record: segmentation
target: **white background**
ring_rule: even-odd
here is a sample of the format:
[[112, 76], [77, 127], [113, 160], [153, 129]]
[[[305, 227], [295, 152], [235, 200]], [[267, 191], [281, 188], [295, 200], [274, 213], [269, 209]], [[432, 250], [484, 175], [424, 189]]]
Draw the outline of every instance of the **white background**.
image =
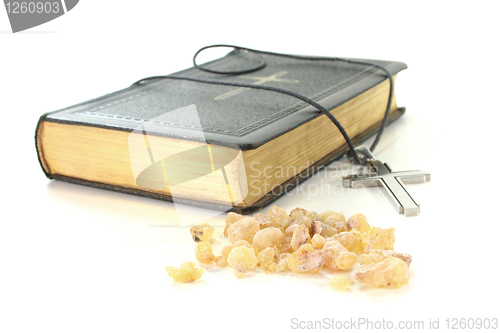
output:
[[[0, 298], [0, 332], [166, 332], [207, 330], [211, 332], [290, 331], [292, 317], [302, 321], [332, 318], [339, 320], [362, 317], [375, 321], [421, 320], [429, 327], [429, 319], [440, 319], [440, 329], [446, 328], [446, 318], [499, 318], [498, 247], [499, 230], [496, 132], [498, 127], [498, 88], [499, 66], [497, 2], [487, 2], [391, 2], [275, 1], [226, 2], [110, 1], [81, 1], [73, 10], [58, 19], [22, 33], [12, 34], [5, 11], [0, 8], [0, 109], [2, 114], [1, 151]], [[298, 206], [319, 212], [329, 210], [365, 214], [372, 225], [396, 228], [396, 249], [413, 255], [409, 285], [399, 289], [371, 289], [355, 284], [349, 292], [334, 292], [328, 285], [332, 272], [309, 276], [254, 273], [239, 281], [230, 269], [208, 268], [200, 282], [180, 286], [169, 278], [162, 267], [194, 259], [194, 246], [187, 228], [179, 228], [173, 204], [49, 180], [44, 177], [37, 160], [34, 142], [35, 128], [39, 115], [123, 88], [141, 78], [152, 75], [166, 74], [191, 66], [191, 57], [199, 47], [217, 42], [287, 53], [404, 61], [410, 67], [399, 75], [396, 86], [398, 104], [408, 107], [405, 116], [387, 130], [375, 154], [395, 170], [426, 169], [432, 172], [432, 182], [408, 187], [423, 206], [419, 217], [398, 216], [378, 188], [354, 195], [350, 192], [328, 193], [328, 189], [340, 185], [340, 178], [324, 173], [307, 183], [303, 194], [290, 195], [276, 202], [288, 211]], [[222, 227], [216, 228], [215, 249], [222, 244]], [[221, 226], [223, 215], [209, 222]]]

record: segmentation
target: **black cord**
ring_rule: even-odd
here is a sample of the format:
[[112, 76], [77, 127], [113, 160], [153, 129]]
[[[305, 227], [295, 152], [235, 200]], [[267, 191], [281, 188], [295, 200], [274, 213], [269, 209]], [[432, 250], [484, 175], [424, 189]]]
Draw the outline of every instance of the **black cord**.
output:
[[[370, 148], [372, 153], [379, 142], [388, 121], [391, 109], [393, 94], [393, 78], [389, 71], [384, 67], [374, 63], [335, 57], [313, 57], [293, 55], [256, 50], [248, 48], [231, 45], [221, 44], [217, 44], [203, 47], [196, 52], [193, 58], [194, 67], [200, 70], [214, 74], [239, 75], [258, 71], [266, 66], [265, 60], [259, 55], [262, 54], [276, 56], [300, 60], [321, 61], [338, 61], [374, 67], [383, 70], [389, 79], [390, 87], [390, 91], [387, 106], [382, 123], [375, 139]], [[204, 68], [196, 63], [197, 56], [204, 50], [218, 47], [227, 47], [254, 53], [260, 58], [259, 64], [251, 68], [238, 71], [217, 71]], [[351, 139], [343, 127], [334, 116], [323, 107], [317, 103], [310, 99], [294, 92], [274, 87], [257, 85], [228, 82], [172, 75], [165, 75], [161, 76], [154, 76], [142, 79], [133, 84], [140, 84], [148, 80], [159, 79], [171, 79], [184, 80], [205, 83], [264, 90], [273, 91], [291, 96], [301, 100], [309, 104], [328, 117], [336, 126], [344, 138], [349, 148], [349, 152], [355, 152], [355, 148]], [[352, 156], [356, 164], [362, 164], [357, 153], [353, 153]]]

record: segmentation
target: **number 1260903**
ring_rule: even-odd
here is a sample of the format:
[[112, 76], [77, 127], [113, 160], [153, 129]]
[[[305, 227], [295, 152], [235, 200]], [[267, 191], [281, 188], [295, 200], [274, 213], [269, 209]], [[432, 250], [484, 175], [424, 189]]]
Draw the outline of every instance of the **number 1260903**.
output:
[[498, 329], [499, 325], [498, 324], [498, 318], [446, 318], [446, 323], [447, 329]]
[[5, 5], [8, 13], [12, 14], [41, 13], [53, 13], [57, 14], [62, 10], [59, 2], [6, 2]]

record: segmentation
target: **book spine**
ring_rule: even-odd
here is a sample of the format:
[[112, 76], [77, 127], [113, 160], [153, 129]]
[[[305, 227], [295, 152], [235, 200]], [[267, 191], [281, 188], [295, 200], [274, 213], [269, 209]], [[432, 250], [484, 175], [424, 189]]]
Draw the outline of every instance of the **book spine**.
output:
[[43, 172], [44, 172], [45, 176], [50, 179], [53, 179], [53, 175], [52, 177], [50, 170], [46, 161], [43, 154], [43, 150], [41, 138], [42, 133], [43, 129], [43, 125], [45, 121], [45, 119], [49, 113], [45, 113], [38, 120], [35, 132], [35, 144], [37, 153], [37, 157]]

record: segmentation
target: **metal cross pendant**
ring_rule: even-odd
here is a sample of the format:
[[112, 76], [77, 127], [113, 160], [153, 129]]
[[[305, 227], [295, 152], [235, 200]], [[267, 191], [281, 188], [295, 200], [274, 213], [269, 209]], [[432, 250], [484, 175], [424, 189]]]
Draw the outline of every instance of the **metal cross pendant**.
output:
[[410, 184], [421, 183], [430, 181], [430, 173], [426, 171], [406, 171], [394, 172], [387, 164], [377, 160], [365, 146], [356, 148], [368, 158], [369, 173], [356, 175], [351, 175], [343, 178], [343, 186], [347, 188], [352, 188], [358, 184], [367, 187], [384, 187], [384, 192], [399, 214], [403, 214], [406, 216], [415, 216], [419, 214], [420, 210], [420, 206], [403, 184]]

